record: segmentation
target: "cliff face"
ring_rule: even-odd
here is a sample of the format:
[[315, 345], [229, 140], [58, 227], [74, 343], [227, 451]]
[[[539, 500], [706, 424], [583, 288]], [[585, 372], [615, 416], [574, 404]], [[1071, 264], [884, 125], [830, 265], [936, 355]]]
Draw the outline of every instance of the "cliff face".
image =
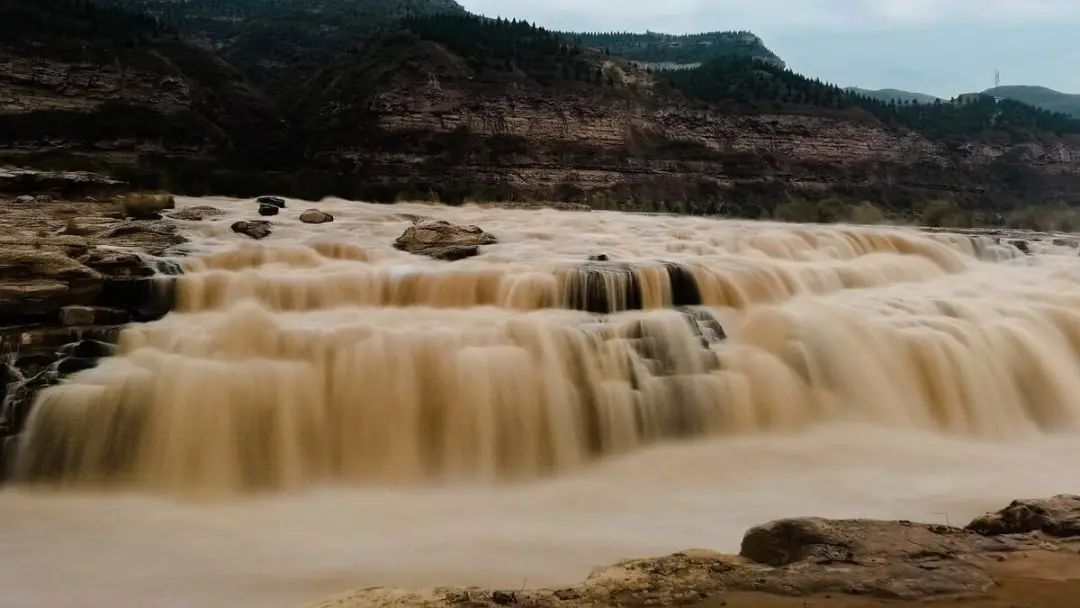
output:
[[[21, 155], [70, 154], [89, 162], [138, 164], [149, 157], [191, 159], [219, 159], [227, 154], [242, 155], [252, 145], [264, 150], [272, 146], [274, 130], [283, 131], [284, 123], [267, 96], [247, 84], [242, 74], [214, 55], [188, 45], [138, 19], [87, 7], [92, 5], [47, 0], [39, 3], [15, 0], [0, 7], [3, 35], [0, 42], [0, 154], [16, 162]], [[124, 24], [123, 35], [110, 31], [118, 22]]]
[[[973, 199], [1030, 200], [1077, 200], [1080, 179], [1080, 142], [1056, 138], [1039, 141], [932, 141], [912, 130], [887, 126], [861, 110], [800, 112], [785, 108], [750, 111], [710, 106], [660, 94], [626, 74], [607, 90], [579, 88], [554, 91], [523, 79], [493, 80], [460, 63], [443, 59], [431, 72], [339, 75], [320, 90], [312, 111], [315, 123], [334, 126], [321, 133], [315, 127], [308, 148], [313, 163], [334, 171], [351, 173], [388, 186], [430, 182], [465, 182], [487, 186], [493, 193], [588, 198], [590, 192], [607, 191], [624, 200], [627, 195], [665, 199], [712, 198], [738, 200], [747, 190], [841, 192], [876, 199], [920, 200], [945, 194]], [[381, 84], [367, 88], [351, 86], [366, 79]], [[744, 213], [730, 201], [719, 209]]]
[[[558, 54], [525, 56], [523, 65], [549, 65], [544, 79], [483, 52], [469, 56], [409, 32], [384, 33], [327, 61], [321, 69], [276, 71], [278, 86], [261, 79], [264, 67], [244, 73], [222, 58], [226, 47], [235, 51], [247, 34], [218, 30], [220, 52], [199, 48], [142, 18], [61, 0], [10, 0], [0, 11], [0, 161], [113, 171], [141, 186], [164, 187], [179, 191], [255, 194], [272, 189], [312, 198], [330, 194], [385, 200], [434, 193], [451, 202], [465, 197], [490, 198], [550, 197], [639, 209], [644, 201], [680, 202], [674, 210], [759, 216], [793, 193], [821, 197], [833, 193], [870, 200], [901, 209], [944, 194], [974, 207], [1005, 208], [1026, 202], [1080, 202], [1080, 137], [987, 135], [932, 140], [912, 130], [885, 124], [866, 111], [784, 103], [712, 105], [689, 99], [632, 63], [595, 51], [558, 47]], [[211, 3], [184, 5], [204, 18], [192, 31], [214, 25]], [[149, 1], [144, 8], [154, 14], [165, 5]], [[265, 32], [252, 25], [245, 32]]]

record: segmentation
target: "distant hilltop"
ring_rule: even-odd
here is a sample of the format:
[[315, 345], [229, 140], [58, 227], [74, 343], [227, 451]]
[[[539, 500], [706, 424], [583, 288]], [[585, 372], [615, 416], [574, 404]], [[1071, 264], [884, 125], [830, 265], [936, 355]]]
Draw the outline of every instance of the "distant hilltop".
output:
[[[959, 96], [964, 99], [982, 94], [1015, 101], [1053, 112], [1080, 118], [1080, 95], [1064, 93], [1040, 86], [1000, 86], [978, 93], [970, 93]], [[944, 100], [932, 95], [889, 88], [877, 90], [848, 87], [847, 91], [882, 101], [888, 103], [894, 101], [901, 104], [916, 102], [923, 104]]]
[[1014, 100], [1054, 112], [1066, 114], [1076, 118], [1080, 118], [1080, 95], [1063, 93], [1041, 86], [1001, 86], [994, 88], [988, 89], [985, 94]]

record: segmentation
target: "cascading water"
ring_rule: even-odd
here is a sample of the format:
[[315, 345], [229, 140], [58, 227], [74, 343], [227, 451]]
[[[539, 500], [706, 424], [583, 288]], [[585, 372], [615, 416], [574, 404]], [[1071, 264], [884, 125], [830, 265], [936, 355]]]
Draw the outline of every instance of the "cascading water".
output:
[[[16, 606], [297, 606], [362, 586], [476, 585], [510, 589], [575, 584], [591, 570], [625, 558], [665, 554], [696, 546], [734, 552], [746, 527], [772, 519], [805, 515], [959, 522], [1023, 496], [1045, 496], [1080, 488], [1076, 435], [1080, 394], [1080, 259], [1068, 240], [1029, 236], [1030, 257], [989, 237], [922, 233], [915, 230], [732, 222], [694, 218], [398, 205], [379, 206], [324, 200], [336, 222], [308, 227], [295, 219], [305, 204], [291, 201], [272, 221], [274, 234], [258, 244], [229, 230], [232, 221], [256, 217], [251, 201], [180, 198], [178, 206], [211, 205], [227, 211], [221, 218], [182, 226], [192, 240], [171, 313], [159, 321], [127, 328], [119, 353], [43, 392], [20, 439], [21, 482], [0, 489], [0, 603]], [[449, 263], [398, 252], [391, 245], [417, 215], [480, 226], [499, 237], [476, 258]]]
[[[223, 222], [191, 225], [199, 248], [176, 285], [178, 309], [160, 321], [127, 329], [121, 339], [121, 354], [46, 391], [35, 406], [17, 463], [19, 475], [27, 481], [90, 485], [118, 485], [197, 493], [290, 488], [326, 483], [520, 479], [555, 474], [665, 439], [803, 429], [828, 422], [856, 422], [992, 439], [1076, 429], [1080, 421], [1080, 265], [1061, 254], [1027, 257], [988, 238], [871, 228], [775, 225], [686, 218], [468, 208], [390, 207], [335, 203], [335, 224], [309, 227], [282, 217], [276, 236], [264, 244], [240, 243]], [[475, 259], [448, 264], [392, 250], [393, 238], [409, 224], [403, 211], [481, 225], [501, 239]]]

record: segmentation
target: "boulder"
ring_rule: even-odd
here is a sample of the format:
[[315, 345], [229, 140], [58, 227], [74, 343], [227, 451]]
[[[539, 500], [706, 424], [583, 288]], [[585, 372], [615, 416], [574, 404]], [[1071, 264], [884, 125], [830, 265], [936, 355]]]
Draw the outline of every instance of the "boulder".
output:
[[286, 208], [286, 202], [283, 198], [275, 196], [260, 196], [255, 201], [261, 205], [270, 205], [281, 209]]
[[129, 252], [95, 248], [77, 257], [78, 261], [92, 269], [97, 271], [111, 278], [121, 278], [148, 277], [156, 274], [154, 269], [139, 255]]
[[1054, 537], [1065, 537], [1080, 536], [1080, 496], [1070, 495], [1060, 495], [1051, 498], [1016, 500], [1003, 509], [977, 518], [968, 525], [968, 529], [985, 535], [1020, 534], [1031, 532], [1041, 532]]
[[195, 206], [182, 209], [167, 216], [171, 219], [186, 221], [201, 221], [209, 218], [221, 216], [226, 213], [222, 210], [208, 206]]
[[328, 213], [315, 209], [307, 209], [299, 216], [300, 222], [311, 224], [319, 224], [333, 222], [334, 220], [334, 216]]
[[53, 201], [53, 197], [48, 194], [39, 194], [34, 197], [35, 201], [39, 203], [49, 203]]
[[33, 196], [27, 195], [24, 195], [16, 197], [15, 202], [21, 204], [32, 204], [36, 202], [36, 200]]
[[274, 216], [278, 214], [280, 209], [279, 207], [274, 205], [268, 204], [260, 204], [258, 211], [259, 215], [264, 216]]
[[419, 223], [408, 228], [396, 241], [394, 245], [397, 249], [416, 254], [447, 260], [455, 260], [477, 255], [479, 246], [497, 243], [496, 237], [473, 225], [456, 225], [440, 220]]
[[272, 229], [270, 221], [260, 220], [252, 220], [250, 221], [240, 221], [234, 222], [231, 226], [232, 231], [249, 237], [258, 240], [270, 236]]

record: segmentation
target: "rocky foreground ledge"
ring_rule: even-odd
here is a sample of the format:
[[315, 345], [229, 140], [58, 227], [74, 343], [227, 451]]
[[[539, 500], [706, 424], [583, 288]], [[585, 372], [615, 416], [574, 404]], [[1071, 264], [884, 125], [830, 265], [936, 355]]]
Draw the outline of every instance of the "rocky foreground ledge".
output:
[[[36, 393], [67, 375], [91, 367], [102, 357], [109, 355], [122, 327], [129, 322], [150, 320], [164, 315], [171, 306], [171, 281], [163, 277], [178, 270], [158, 257], [186, 242], [175, 223], [157, 213], [144, 212], [124, 206], [135, 198], [115, 198], [127, 189], [126, 184], [93, 174], [0, 168], [0, 480], [4, 475], [5, 463], [13, 438], [21, 431]], [[168, 195], [148, 195], [156, 202], [172, 202]]]
[[627, 561], [596, 571], [577, 587], [531, 590], [463, 588], [438, 588], [421, 591], [374, 588], [353, 592], [316, 604], [316, 608], [480, 607], [507, 606], [563, 608], [613, 606], [741, 606], [894, 605], [905, 600], [921, 603], [947, 600], [950, 605], [1007, 606], [1068, 606], [1080, 601], [1076, 585], [1063, 590], [1063, 603], [1031, 602], [1030, 590], [1022, 590], [1024, 603], [1000, 602], [990, 597], [1005, 579], [1042, 580], [1060, 584], [1080, 578], [1080, 496], [1063, 495], [1048, 499], [1015, 501], [1004, 509], [976, 519], [964, 528], [899, 521], [800, 519], [780, 520], [748, 530], [737, 557], [704, 550], [691, 550], [660, 558]]

